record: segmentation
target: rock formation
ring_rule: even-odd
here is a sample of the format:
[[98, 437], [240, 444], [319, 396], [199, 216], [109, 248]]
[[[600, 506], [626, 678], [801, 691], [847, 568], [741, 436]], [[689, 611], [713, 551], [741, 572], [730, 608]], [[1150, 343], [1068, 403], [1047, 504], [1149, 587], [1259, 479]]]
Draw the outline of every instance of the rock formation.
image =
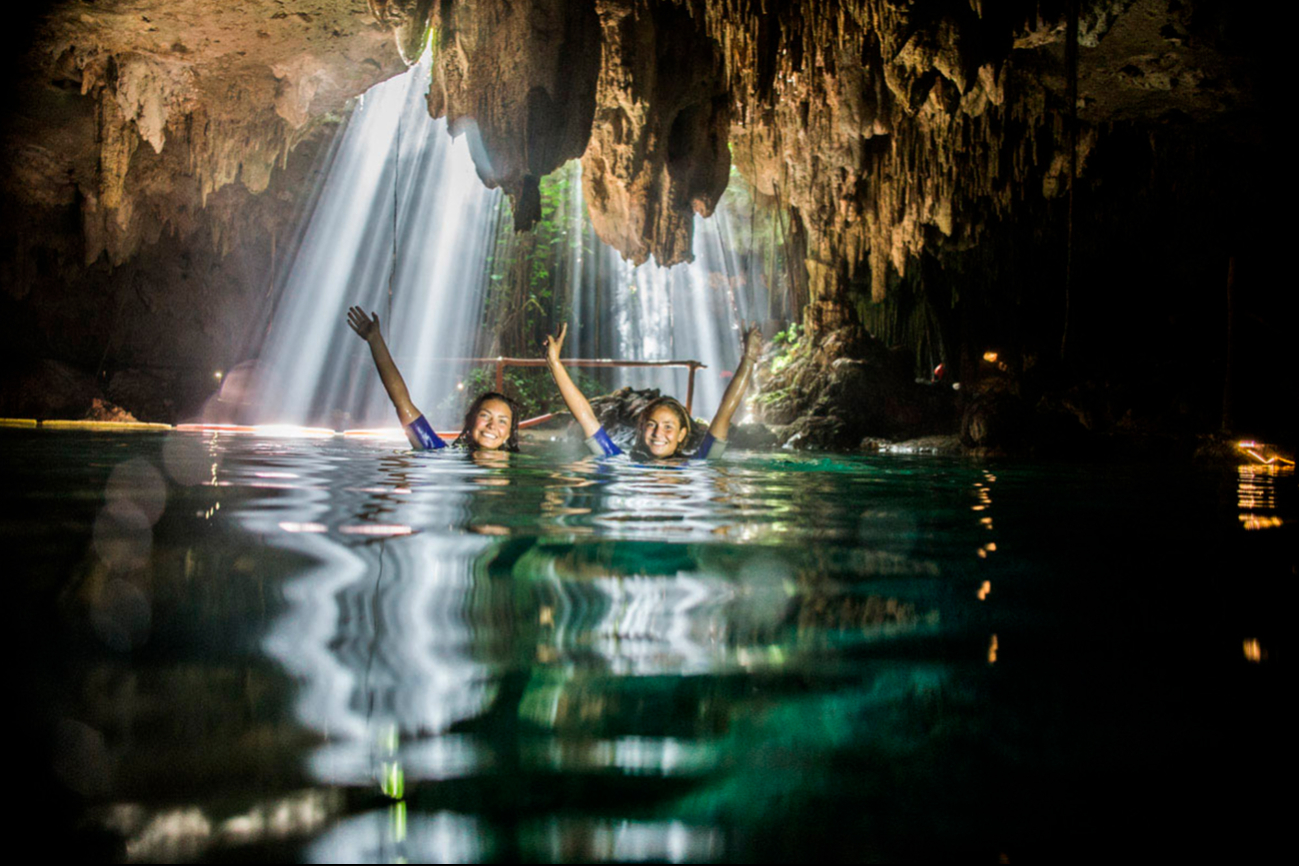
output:
[[447, 117], [452, 134], [467, 134], [478, 174], [489, 188], [502, 187], [513, 198], [516, 230], [527, 230], [540, 218], [539, 178], [583, 154], [590, 136], [599, 59], [599, 26], [594, 10], [588, 3], [547, 0], [518, 4], [503, 0], [470, 2], [445, 3], [432, 24], [436, 29], [435, 79], [428, 96], [430, 114]]
[[638, 265], [652, 253], [661, 267], [692, 259], [693, 214], [709, 216], [729, 181], [728, 135], [730, 102], [714, 47], [698, 29], [695, 21], [681, 9], [628, 0], [605, 0], [598, 2], [603, 38], [596, 121], [582, 164], [584, 195], [597, 235]]
[[[81, 371], [76, 394], [99, 388], [115, 403], [124, 392], [149, 420], [171, 420], [245, 351], [301, 203], [312, 187], [311, 171], [347, 100], [404, 68], [390, 34], [361, 1], [301, 4], [261, 0], [231, 5], [184, 0], [162, 3], [56, 3], [34, 19], [31, 48], [11, 61], [19, 74], [10, 84], [2, 139], [10, 156], [0, 174], [8, 236], [0, 260], [6, 378], [5, 411], [35, 414], [62, 399], [22, 385], [51, 380], [40, 373], [58, 362]], [[52, 412], [79, 417], [86, 405]]]
[[[48, 236], [22, 235], [1, 259], [8, 302], [26, 311], [45, 302], [31, 296], [55, 271], [120, 265], [167, 238], [212, 237], [218, 251], [259, 246], [288, 225], [302, 189], [282, 185], [279, 208], [254, 207], [298, 145], [326, 141], [331, 113], [432, 46], [436, 73], [428, 108], [468, 138], [481, 179], [511, 194], [517, 229], [527, 229], [539, 215], [538, 178], [580, 156], [586, 201], [599, 235], [633, 261], [677, 262], [691, 259], [692, 217], [712, 213], [733, 162], [782, 215], [808, 291], [803, 349], [768, 387], [786, 392], [781, 411], [799, 416], [822, 404], [837, 360], [871, 361], [871, 330], [888, 340], [924, 341], [961, 376], [976, 375], [979, 344], [1003, 337], [1018, 344], [1024, 370], [1077, 319], [1075, 342], [1097, 364], [1110, 322], [1096, 303], [1068, 288], [1110, 278], [1096, 268], [1125, 230], [1169, 218], [1169, 229], [1148, 241], [1167, 261], [1184, 251], [1198, 298], [1210, 290], [1196, 274], [1218, 265], [1203, 244], [1264, 196], [1257, 165], [1268, 151], [1262, 96], [1269, 50], [1244, 11], [1214, 0], [1060, 0], [993, 4], [968, 0], [789, 0], [368, 1], [248, 0], [237, 5], [141, 0], [131, 3], [59, 3], [37, 21], [32, 48], [21, 57], [5, 140], [12, 155], [3, 183], [10, 209]], [[1127, 316], [1157, 329], [1166, 300], [1153, 272], [1136, 269], [1124, 285], [1139, 307]], [[1203, 230], [1155, 203], [1173, 199], [1220, 222]], [[1075, 211], [1081, 206], [1095, 232], [1074, 237]], [[1016, 309], [1018, 332], [996, 316]]]
[[99, 4], [61, 3], [41, 21], [25, 63], [27, 97], [10, 123], [14, 157], [9, 193], [54, 208], [78, 205], [84, 233], [84, 260], [88, 265], [104, 253], [116, 265], [165, 232], [189, 235], [198, 227], [196, 216], [213, 193], [236, 181], [253, 194], [266, 190], [272, 172], [312, 129], [312, 121], [342, 108], [345, 101], [403, 68], [390, 35], [373, 19], [364, 1], [301, 4], [260, 0], [233, 6], [185, 0], [167, 3]]

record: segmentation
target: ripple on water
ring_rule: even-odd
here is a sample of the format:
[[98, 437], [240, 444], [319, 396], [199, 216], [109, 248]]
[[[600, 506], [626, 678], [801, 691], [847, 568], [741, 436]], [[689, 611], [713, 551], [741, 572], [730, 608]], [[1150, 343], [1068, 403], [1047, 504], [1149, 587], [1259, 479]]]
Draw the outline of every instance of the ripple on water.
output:
[[[1226, 773], [1218, 741], [1269, 706], [1279, 621], [1275, 587], [1294, 575], [1295, 478], [1282, 472], [1052, 466], [930, 457], [739, 454], [726, 462], [655, 466], [533, 453], [479, 462], [459, 453], [414, 454], [369, 440], [296, 440], [186, 434], [129, 436], [7, 436], [7, 535], [33, 567], [25, 607], [46, 628], [33, 638], [47, 678], [68, 694], [59, 728], [96, 747], [97, 784], [88, 788], [65, 753], [52, 765], [141, 856], [196, 856], [284, 839], [304, 859], [778, 859], [804, 851], [878, 859], [1033, 848], [1070, 825], [1064, 798], [1102, 790], [1098, 772], [1192, 808], [1209, 791], [1180, 775], [1173, 755], [1187, 749]], [[1209, 688], [1229, 702], [1186, 712]], [[1272, 744], [1268, 721], [1245, 743]], [[1250, 785], [1249, 770], [1231, 769], [1233, 784]], [[832, 833], [849, 825], [871, 838]]]

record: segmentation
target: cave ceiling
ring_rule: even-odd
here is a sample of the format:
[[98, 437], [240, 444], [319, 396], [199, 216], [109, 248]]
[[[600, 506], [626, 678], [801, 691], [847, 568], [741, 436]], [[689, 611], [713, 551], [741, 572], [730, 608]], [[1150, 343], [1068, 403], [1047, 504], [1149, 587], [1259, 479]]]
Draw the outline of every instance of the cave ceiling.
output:
[[[232, 185], [260, 194], [291, 151], [337, 118], [349, 99], [399, 72], [431, 42], [435, 55], [429, 111], [447, 118], [453, 133], [468, 135], [479, 176], [512, 196], [517, 228], [526, 229], [538, 216], [537, 180], [570, 159], [580, 158], [590, 217], [599, 235], [629, 259], [667, 264], [691, 259], [693, 214], [710, 215], [727, 184], [731, 162], [806, 233], [806, 261], [816, 317], [833, 326], [846, 284], [868, 285], [875, 297], [927, 247], [972, 245], [988, 220], [1028, 197], [1058, 197], [1069, 185], [1067, 3], [869, 0], [769, 3], [752, 0], [533, 0], [442, 0], [244, 0], [232, 4], [192, 0], [55, 3], [36, 20], [5, 135], [11, 157], [4, 188], [23, 207], [76, 209], [85, 261], [124, 261], [163, 232], [186, 235], [217, 191]], [[1083, 1], [1078, 19], [1076, 170], [1084, 176], [1098, 130], [1119, 122], [1219, 123], [1252, 110], [1251, 66], [1231, 49], [1233, 20], [1221, 4], [1141, 0]]]

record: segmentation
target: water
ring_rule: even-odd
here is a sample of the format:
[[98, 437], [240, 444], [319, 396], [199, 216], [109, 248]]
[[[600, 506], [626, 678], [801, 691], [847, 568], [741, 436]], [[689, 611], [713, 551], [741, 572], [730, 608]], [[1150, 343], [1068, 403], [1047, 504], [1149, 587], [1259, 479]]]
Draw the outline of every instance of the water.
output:
[[1295, 578], [1295, 476], [1229, 468], [1036, 464], [924, 457], [757, 454], [669, 469], [593, 461], [551, 445], [497, 464], [370, 441], [3, 431], [5, 538], [17, 554], [14, 665], [20, 676], [15, 780], [39, 817], [14, 829], [53, 853], [157, 859], [738, 861], [1000, 859], [1167, 853], [1261, 854], [1280, 826], [1280, 796], [1268, 793], [1281, 753], [1280, 679], [1288, 646], [1285, 598]]

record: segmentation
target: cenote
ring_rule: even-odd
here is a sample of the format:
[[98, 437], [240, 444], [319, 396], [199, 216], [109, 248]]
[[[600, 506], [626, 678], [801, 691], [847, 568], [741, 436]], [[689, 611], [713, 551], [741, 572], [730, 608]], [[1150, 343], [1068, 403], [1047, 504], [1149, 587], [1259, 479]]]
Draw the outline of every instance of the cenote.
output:
[[729, 0], [338, 1], [30, 3], [12, 25], [30, 44], [6, 59], [0, 258], [0, 529], [9, 549], [18, 817], [8, 833], [60, 858], [116, 862], [924, 862], [1264, 856], [1281, 841], [1288, 596], [1297, 573], [1292, 281], [1275, 219], [1279, 35], [1252, 11], [1224, 2], [733, 2]]

